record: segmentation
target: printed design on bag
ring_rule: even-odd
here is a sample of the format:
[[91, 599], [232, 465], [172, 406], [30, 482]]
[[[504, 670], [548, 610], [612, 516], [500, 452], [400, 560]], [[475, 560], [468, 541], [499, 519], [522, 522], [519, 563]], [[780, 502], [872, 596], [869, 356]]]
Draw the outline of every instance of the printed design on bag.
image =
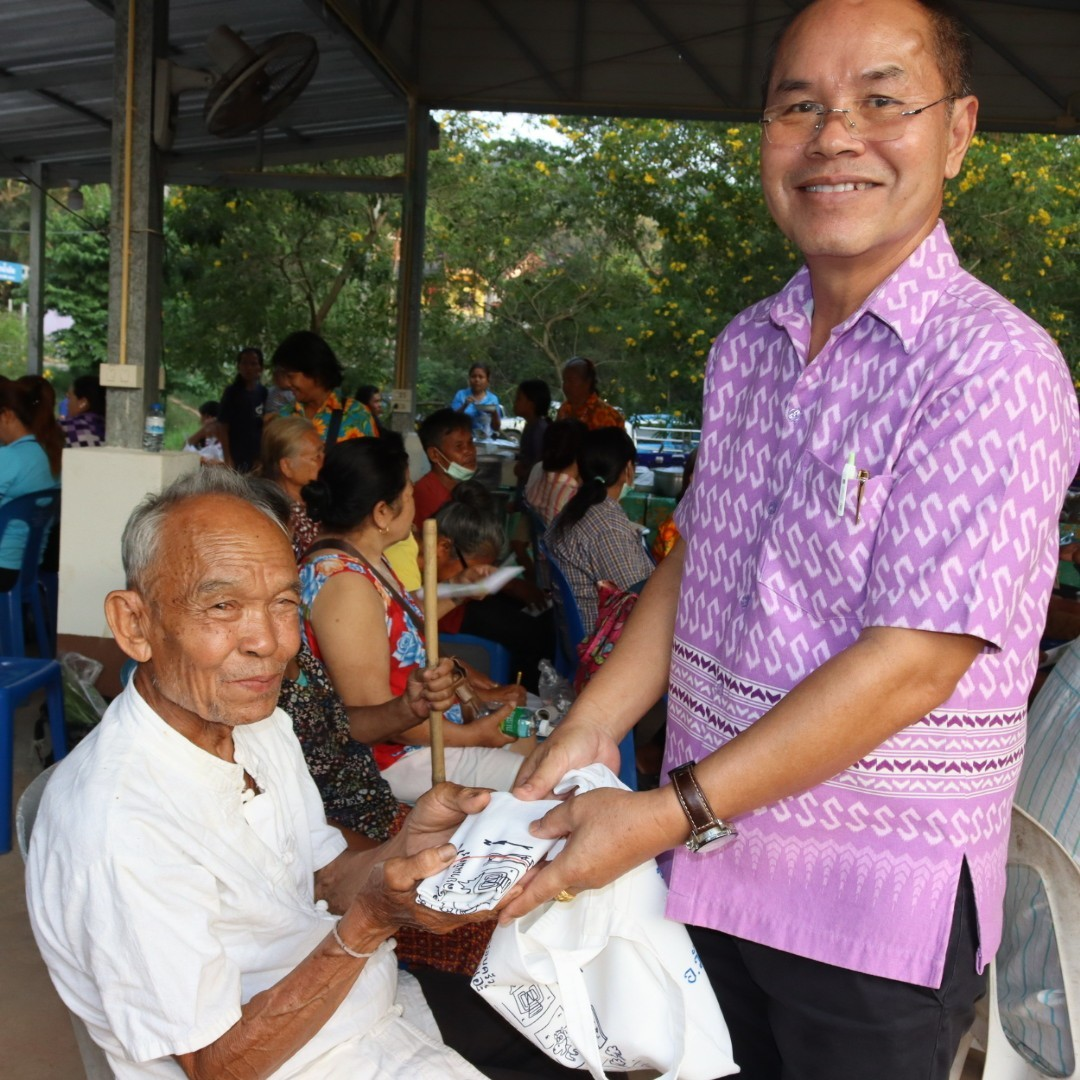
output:
[[554, 998], [550, 992], [536, 984], [526, 986], [518, 986], [511, 988], [511, 994], [517, 1008], [519, 1019], [526, 1025], [530, 1024], [543, 1014]]
[[558, 1028], [554, 1033], [552, 1043], [543, 1042], [549, 1054], [556, 1059], [561, 1059], [574, 1066], [584, 1062], [580, 1054], [568, 1035], [566, 1026]]
[[686, 968], [683, 974], [684, 979], [688, 984], [692, 984], [696, 983], [703, 973], [703, 967], [698, 954], [695, 948], [691, 948], [691, 953], [692, 963], [690, 967]]
[[[430, 900], [417, 898], [421, 902], [446, 913], [469, 914], [493, 908], [506, 893], [538, 860], [532, 846], [507, 840], [493, 840], [483, 839], [482, 844], [488, 850], [475, 852], [466, 848], [461, 849], [455, 861], [447, 870], [443, 879], [433, 891]], [[519, 851], [499, 850], [516, 847]]]
[[597, 1046], [602, 1052], [605, 1069], [610, 1068], [627, 1068], [627, 1063], [621, 1049], [615, 1044], [610, 1042], [609, 1038], [603, 1029], [595, 1007], [592, 1007], [595, 1034]]

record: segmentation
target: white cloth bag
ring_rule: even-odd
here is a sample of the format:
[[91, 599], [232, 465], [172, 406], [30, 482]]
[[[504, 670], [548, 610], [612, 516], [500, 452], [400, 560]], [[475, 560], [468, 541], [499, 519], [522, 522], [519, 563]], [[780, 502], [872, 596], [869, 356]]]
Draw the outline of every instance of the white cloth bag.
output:
[[653, 859], [603, 888], [584, 892], [571, 902], [551, 902], [507, 926], [497, 928], [471, 984], [503, 1017], [554, 1060], [567, 1067], [587, 1069], [596, 1080], [603, 1080], [606, 1070], [660, 1069], [664, 1080], [707, 1080], [737, 1072], [727, 1027], [711, 986], [683, 924], [665, 917], [667, 888]]

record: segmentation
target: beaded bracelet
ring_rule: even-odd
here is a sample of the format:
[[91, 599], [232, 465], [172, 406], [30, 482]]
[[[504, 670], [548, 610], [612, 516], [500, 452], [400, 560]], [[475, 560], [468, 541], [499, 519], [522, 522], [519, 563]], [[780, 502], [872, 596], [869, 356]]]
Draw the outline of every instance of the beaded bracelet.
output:
[[337, 922], [332, 926], [332, 934], [335, 941], [338, 946], [344, 953], [353, 958], [358, 959], [367, 959], [374, 955], [374, 952], [356, 952], [345, 945], [338, 931]]

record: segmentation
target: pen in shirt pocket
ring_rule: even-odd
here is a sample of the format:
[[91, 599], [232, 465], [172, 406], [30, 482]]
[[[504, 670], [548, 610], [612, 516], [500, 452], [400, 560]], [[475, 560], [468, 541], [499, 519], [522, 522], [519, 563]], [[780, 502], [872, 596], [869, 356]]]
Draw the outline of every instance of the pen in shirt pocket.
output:
[[855, 458], [855, 452], [851, 451], [841, 473], [837, 505], [837, 518], [843, 519], [849, 482], [857, 478], [858, 474]]

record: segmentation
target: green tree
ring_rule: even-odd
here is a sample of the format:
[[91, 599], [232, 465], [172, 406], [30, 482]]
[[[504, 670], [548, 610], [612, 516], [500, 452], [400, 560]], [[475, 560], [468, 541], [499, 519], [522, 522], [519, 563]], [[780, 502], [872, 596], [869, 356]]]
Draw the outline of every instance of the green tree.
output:
[[55, 334], [55, 351], [77, 372], [90, 372], [107, 359], [109, 257], [109, 190], [106, 184], [83, 188], [84, 208], [78, 217], [56, 206], [50, 208], [46, 231], [47, 249], [45, 283], [46, 303], [48, 307], [74, 319], [73, 327]]
[[[381, 195], [183, 188], [171, 191], [166, 210], [167, 264], [165, 311], [165, 351], [170, 370], [198, 373], [216, 386], [231, 370], [236, 350], [246, 344], [258, 344], [268, 355], [288, 332], [308, 328], [324, 334], [350, 372], [350, 381], [382, 379], [389, 372], [393, 353], [393, 252], [399, 200]], [[342, 171], [387, 172], [386, 161], [341, 162]]]
[[1080, 376], [1080, 139], [1041, 135], [988, 134], [976, 136], [960, 176], [946, 189], [946, 215], [957, 252], [966, 267], [1041, 323], [1057, 341], [1075, 376]]

